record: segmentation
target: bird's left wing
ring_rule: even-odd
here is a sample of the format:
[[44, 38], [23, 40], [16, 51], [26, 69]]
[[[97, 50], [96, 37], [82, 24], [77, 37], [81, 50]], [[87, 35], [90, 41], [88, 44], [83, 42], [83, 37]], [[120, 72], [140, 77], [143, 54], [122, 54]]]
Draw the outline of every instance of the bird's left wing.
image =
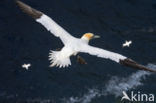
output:
[[123, 65], [134, 68], [135, 69], [148, 71], [152, 72], [156, 72], [156, 70], [151, 69], [144, 66], [140, 64], [139, 64], [131, 59], [128, 58], [120, 54], [112, 52], [99, 48], [87, 45], [83, 45], [80, 49], [80, 52], [89, 53], [91, 55], [95, 55], [95, 56], [103, 58], [112, 60]]
[[74, 37], [70, 35], [67, 31], [60, 26], [52, 19], [40, 11], [37, 10], [22, 2], [18, 0], [16, 0], [17, 5], [27, 14], [29, 15], [38, 22], [40, 23], [49, 31], [55, 36], [60, 38], [65, 45], [69, 40], [70, 40], [74, 38]]

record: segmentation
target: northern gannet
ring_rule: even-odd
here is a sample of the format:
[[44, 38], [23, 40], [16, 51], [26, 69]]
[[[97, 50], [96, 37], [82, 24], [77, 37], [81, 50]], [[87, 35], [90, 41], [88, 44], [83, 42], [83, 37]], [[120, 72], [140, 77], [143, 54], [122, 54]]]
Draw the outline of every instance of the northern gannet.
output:
[[125, 43], [124, 42], [122, 46], [124, 47], [128, 46], [127, 47], [131, 46], [129, 45], [133, 43], [132, 42], [131, 40], [129, 41], [126, 40]]
[[23, 64], [22, 67], [23, 69], [24, 67], [27, 71], [31, 65], [30, 63], [28, 64]]
[[51, 62], [50, 67], [52, 67], [56, 66], [60, 68], [63, 67], [69, 67], [67, 66], [71, 65], [70, 56], [75, 56], [80, 52], [87, 53], [91, 55], [95, 55], [95, 56], [107, 59], [109, 59], [116, 62], [136, 69], [143, 70], [147, 71], [156, 72], [156, 71], [148, 68], [144, 66], [137, 63], [131, 59], [127, 58], [127, 57], [120, 54], [109, 51], [99, 48], [91, 46], [88, 44], [91, 39], [95, 38], [99, 38], [99, 36], [95, 35], [92, 33], [86, 33], [80, 38], [76, 38], [74, 37], [60, 26], [52, 19], [45, 14], [41, 12], [18, 0], [16, 0], [17, 5], [27, 14], [29, 15], [39, 23], [41, 24], [49, 31], [55, 36], [60, 38], [64, 45], [64, 47], [59, 51], [52, 51], [51, 49], [49, 56], [50, 64]]

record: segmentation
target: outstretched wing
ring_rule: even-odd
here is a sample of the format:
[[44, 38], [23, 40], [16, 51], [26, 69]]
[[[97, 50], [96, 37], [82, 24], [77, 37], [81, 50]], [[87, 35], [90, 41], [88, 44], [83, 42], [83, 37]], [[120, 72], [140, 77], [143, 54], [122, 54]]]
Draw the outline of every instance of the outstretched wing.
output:
[[150, 69], [140, 64], [139, 64], [131, 59], [128, 58], [120, 54], [112, 52], [99, 48], [87, 45], [83, 45], [83, 48], [82, 46], [80, 52], [89, 53], [91, 55], [95, 55], [95, 56], [103, 58], [112, 60], [123, 65], [134, 68], [135, 69], [148, 71], [152, 72], [156, 72], [156, 70]]
[[31, 16], [33, 18], [38, 22], [40, 23], [49, 31], [54, 35], [55, 35], [55, 36], [60, 38], [64, 44], [64, 45], [70, 40], [74, 38], [74, 37], [70, 35], [67, 31], [60, 26], [53, 20], [49, 17], [40, 11], [37, 10], [22, 2], [17, 0], [16, 2], [19, 7], [27, 14]]
[[95, 55], [95, 56], [103, 58], [112, 60], [118, 63], [121, 61], [119, 60], [123, 60], [127, 58], [127, 57], [121, 55], [117, 53], [112, 52], [99, 48], [87, 45], [83, 45], [82, 49], [81, 47], [81, 52], [88, 53], [91, 55]]

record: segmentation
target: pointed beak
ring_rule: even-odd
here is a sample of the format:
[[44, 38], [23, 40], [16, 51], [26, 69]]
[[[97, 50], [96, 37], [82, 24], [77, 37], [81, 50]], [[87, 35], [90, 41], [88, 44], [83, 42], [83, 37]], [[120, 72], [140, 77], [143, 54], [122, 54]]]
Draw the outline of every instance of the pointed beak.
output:
[[100, 36], [98, 35], [94, 35], [92, 39], [100, 38]]

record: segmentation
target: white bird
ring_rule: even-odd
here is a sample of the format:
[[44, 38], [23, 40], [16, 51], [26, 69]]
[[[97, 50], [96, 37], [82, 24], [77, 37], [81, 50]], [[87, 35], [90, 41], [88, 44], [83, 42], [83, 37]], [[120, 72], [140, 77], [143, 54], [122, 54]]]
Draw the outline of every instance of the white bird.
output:
[[16, 2], [19, 7], [26, 13], [36, 20], [36, 22], [40, 23], [41, 24], [56, 37], [60, 38], [64, 45], [64, 47], [59, 51], [55, 51], [51, 50], [49, 56], [50, 64], [51, 62], [50, 67], [52, 67], [56, 66], [60, 68], [63, 67], [69, 67], [67, 66], [71, 65], [70, 56], [74, 56], [78, 54], [80, 52], [87, 53], [91, 55], [95, 55], [95, 56], [107, 59], [109, 59], [118, 63], [131, 67], [138, 69], [143, 70], [154, 72], [156, 72], [155, 70], [152, 70], [143, 66], [128, 58], [120, 54], [112, 52], [99, 48], [91, 46], [88, 44], [91, 39], [95, 38], [99, 38], [99, 36], [95, 35], [92, 33], [86, 33], [80, 38], [75, 38], [60, 26], [52, 19], [40, 11], [37, 10], [22, 2], [17, 0]]
[[23, 64], [22, 67], [23, 69], [24, 67], [27, 71], [31, 65], [30, 63], [28, 64]]
[[125, 47], [127, 46], [128, 48], [132, 43], [131, 39], [130, 41], [125, 41], [125, 44], [124, 42], [122, 46]]

